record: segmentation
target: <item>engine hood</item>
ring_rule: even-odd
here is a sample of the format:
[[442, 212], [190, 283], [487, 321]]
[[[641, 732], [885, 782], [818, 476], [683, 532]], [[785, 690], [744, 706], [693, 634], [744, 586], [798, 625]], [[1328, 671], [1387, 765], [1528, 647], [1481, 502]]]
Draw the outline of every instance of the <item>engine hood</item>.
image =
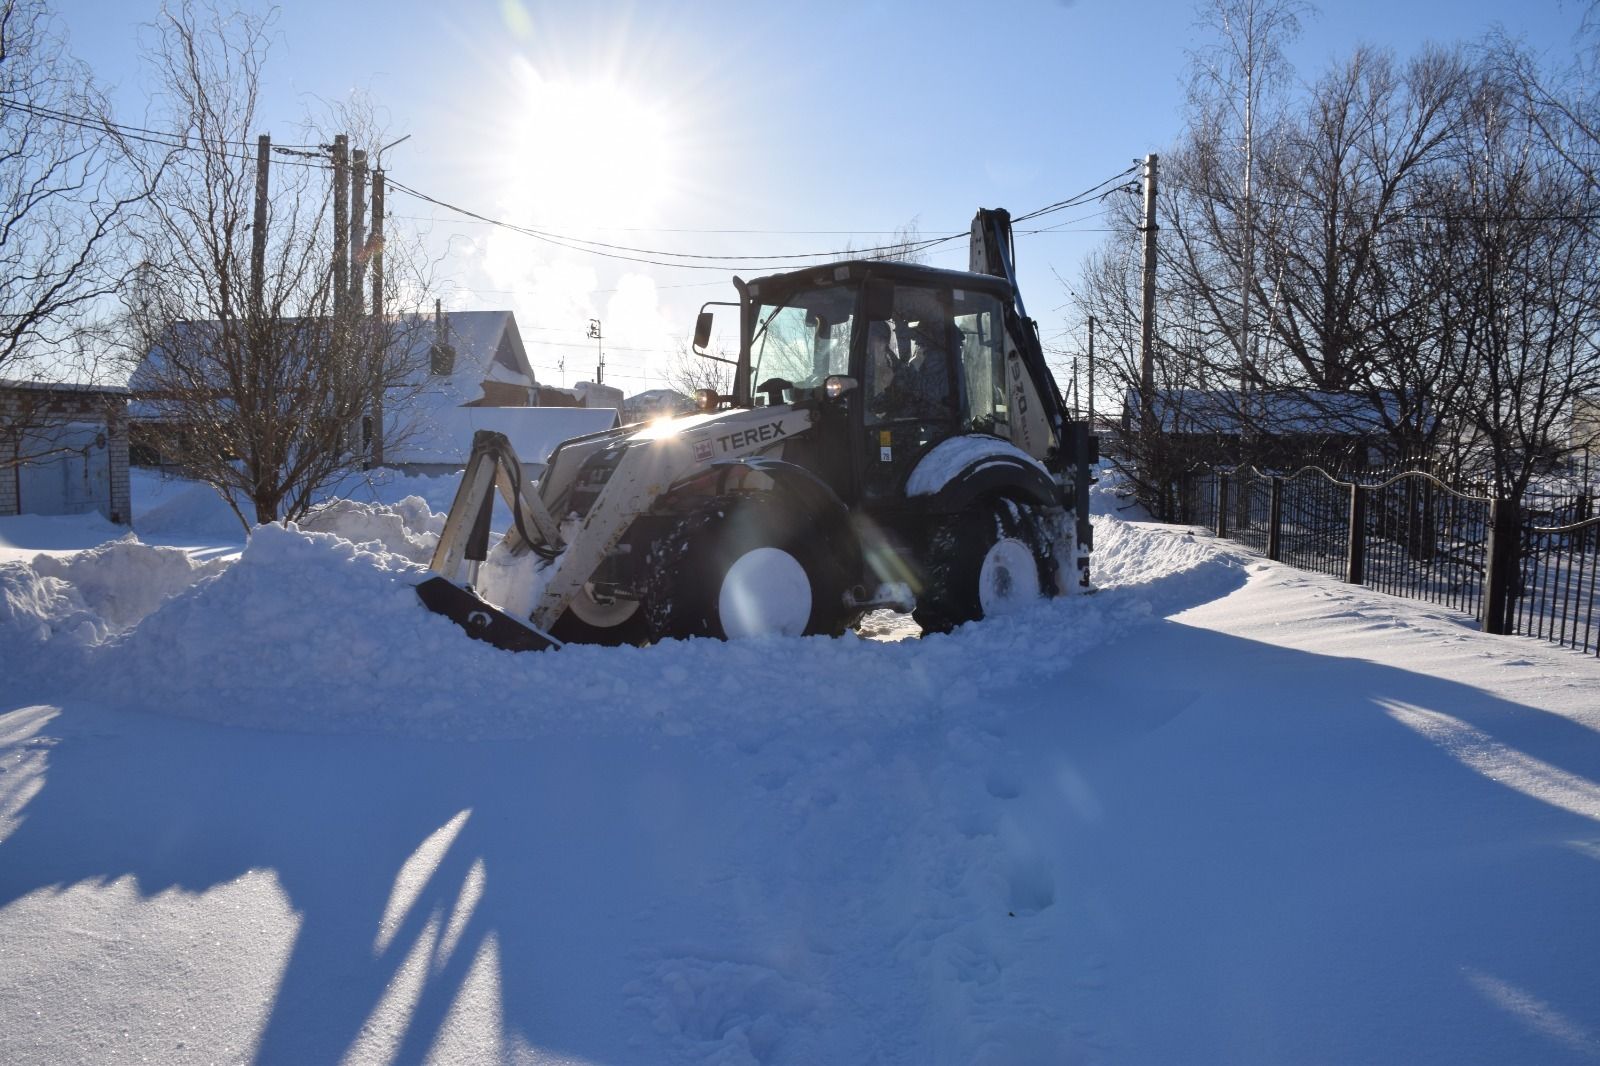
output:
[[695, 430], [703, 430], [725, 425], [733, 426], [754, 420], [765, 420], [778, 412], [793, 409], [788, 405], [754, 409], [736, 408], [707, 413], [701, 413], [654, 421], [630, 433], [627, 438], [631, 442], [645, 443], [670, 439]]

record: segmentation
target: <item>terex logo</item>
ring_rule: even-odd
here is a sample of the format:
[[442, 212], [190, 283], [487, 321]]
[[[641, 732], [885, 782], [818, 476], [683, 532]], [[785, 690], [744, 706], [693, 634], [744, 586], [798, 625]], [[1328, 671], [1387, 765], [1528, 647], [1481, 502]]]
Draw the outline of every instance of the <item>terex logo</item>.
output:
[[722, 451], [727, 452], [738, 450], [748, 446], [764, 443], [787, 435], [781, 423], [774, 422], [718, 437], [717, 442]]

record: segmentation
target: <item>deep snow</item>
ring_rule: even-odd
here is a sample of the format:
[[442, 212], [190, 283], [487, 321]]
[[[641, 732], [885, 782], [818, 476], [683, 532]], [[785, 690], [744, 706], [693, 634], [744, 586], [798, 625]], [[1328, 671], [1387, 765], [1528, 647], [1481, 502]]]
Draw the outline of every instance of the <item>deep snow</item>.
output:
[[0, 1062], [450, 1062], [987, 1063], [1584, 1062], [1600, 1056], [1600, 663], [1524, 639], [1486, 636], [1444, 613], [1254, 559], [1180, 529], [1097, 517], [1096, 592], [922, 640], [883, 614], [856, 636], [506, 654], [468, 640], [410, 593], [454, 484], [381, 484], [295, 529], [211, 526], [220, 505], [171, 484], [135, 540], [100, 543], [87, 521], [0, 520], [0, 924]]

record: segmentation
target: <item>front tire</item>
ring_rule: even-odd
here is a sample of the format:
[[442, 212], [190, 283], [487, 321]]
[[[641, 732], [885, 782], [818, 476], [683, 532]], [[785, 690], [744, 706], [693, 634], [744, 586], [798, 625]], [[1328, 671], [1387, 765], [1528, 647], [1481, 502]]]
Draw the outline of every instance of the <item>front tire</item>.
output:
[[1043, 517], [1035, 507], [1005, 499], [980, 502], [938, 526], [930, 536], [923, 552], [924, 587], [919, 591], [913, 617], [925, 632], [947, 632], [966, 622], [1013, 613], [1059, 593], [1059, 582], [1053, 544], [1046, 531]]
[[704, 636], [727, 639], [777, 635], [840, 634], [850, 620], [844, 602], [845, 580], [819, 532], [799, 510], [758, 494], [719, 500], [686, 517], [654, 551], [645, 613], [656, 639]]
[[650, 636], [645, 612], [638, 601], [619, 598], [611, 604], [602, 603], [594, 598], [590, 587], [586, 585], [577, 594], [550, 631], [552, 636], [565, 643], [596, 644], [610, 646], [644, 643]]

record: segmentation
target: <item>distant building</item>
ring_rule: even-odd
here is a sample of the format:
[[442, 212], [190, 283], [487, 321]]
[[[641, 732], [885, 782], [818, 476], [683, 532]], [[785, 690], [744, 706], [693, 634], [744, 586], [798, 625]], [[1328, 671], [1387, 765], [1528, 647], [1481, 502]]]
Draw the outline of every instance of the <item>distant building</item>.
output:
[[412, 375], [403, 386], [390, 391], [383, 414], [382, 465], [413, 474], [447, 474], [462, 470], [470, 453], [473, 434], [480, 429], [492, 429], [508, 436], [531, 477], [537, 475], [551, 450], [564, 439], [620, 426], [621, 391], [584, 382], [571, 390], [550, 388], [537, 383], [511, 311], [438, 312], [431, 337], [420, 333], [413, 342]]
[[[1168, 441], [1180, 443], [1197, 456], [1213, 461], [1232, 461], [1247, 436], [1251, 438], [1251, 452], [1266, 462], [1284, 464], [1325, 461], [1365, 467], [1371, 451], [1385, 436], [1383, 421], [1367, 397], [1355, 394], [1296, 390], [1244, 393], [1234, 389], [1162, 389], [1155, 392], [1151, 411], [1155, 427]], [[1138, 390], [1126, 392], [1121, 429], [1126, 435], [1139, 433], [1143, 418]]]
[[123, 387], [0, 380], [0, 517], [21, 514], [57, 515], [99, 512], [115, 524], [131, 523], [129, 477], [128, 390]]
[[[407, 320], [400, 331], [406, 351], [390, 353], [402, 369], [400, 379], [384, 393], [381, 409], [367, 414], [351, 432], [350, 448], [368, 456], [373, 464], [419, 473], [450, 473], [464, 466], [475, 428], [493, 428], [528, 446], [527, 461], [541, 463], [549, 450], [542, 443], [558, 433], [556, 440], [620, 424], [621, 390], [584, 382], [572, 389], [555, 390], [537, 383], [513, 311], [444, 311], [436, 306], [433, 317]], [[130, 413], [135, 461], [145, 465], [164, 465], [166, 459], [154, 446], [160, 435], [148, 431], [171, 407], [160, 403], [152, 384], [162, 379], [160, 364], [164, 354], [158, 349], [147, 354], [129, 381], [134, 400]], [[186, 333], [186, 344], [221, 331], [216, 322], [184, 323], [173, 327]], [[551, 411], [546, 415], [507, 415], [513, 411]], [[565, 418], [563, 408], [587, 412]]]
[[639, 422], [690, 414], [695, 411], [694, 401], [673, 389], [663, 388], [640, 393], [628, 398], [624, 405], [624, 417], [627, 422]]

